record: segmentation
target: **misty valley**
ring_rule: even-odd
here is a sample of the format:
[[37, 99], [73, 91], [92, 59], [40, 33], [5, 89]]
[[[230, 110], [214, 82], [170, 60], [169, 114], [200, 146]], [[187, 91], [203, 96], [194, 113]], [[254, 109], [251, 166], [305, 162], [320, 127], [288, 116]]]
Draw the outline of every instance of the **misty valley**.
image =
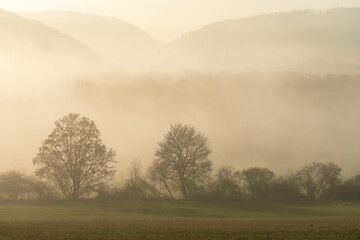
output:
[[360, 7], [322, 10], [298, 10], [273, 13], [216, 22], [187, 33], [168, 43], [159, 40], [139, 27], [119, 18], [74, 11], [51, 10], [41, 12], [0, 10], [0, 160], [0, 239], [163, 239], [359, 239], [360, 233], [360, 69]]

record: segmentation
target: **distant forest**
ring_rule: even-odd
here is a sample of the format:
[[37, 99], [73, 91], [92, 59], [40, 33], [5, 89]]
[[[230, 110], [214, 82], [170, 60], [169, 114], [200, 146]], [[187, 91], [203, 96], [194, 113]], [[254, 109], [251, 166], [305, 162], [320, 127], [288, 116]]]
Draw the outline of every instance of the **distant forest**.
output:
[[[95, 139], [102, 137], [107, 147], [101, 142], [96, 142], [103, 155], [94, 150], [92, 160], [102, 159], [104, 170], [95, 182], [90, 177], [84, 187], [78, 177], [66, 172], [67, 167], [76, 173], [85, 171], [72, 168], [72, 163], [58, 168], [67, 182], [61, 186], [52, 171], [52, 165], [45, 165], [46, 161], [62, 156], [60, 163], [69, 155], [52, 152], [49, 147], [60, 134], [51, 133], [46, 141], [38, 140], [36, 146], [43, 142], [34, 161], [36, 169], [34, 176], [16, 170], [1, 173], [0, 190], [2, 199], [24, 200], [39, 199], [85, 199], [89, 198], [106, 199], [191, 199], [214, 200], [224, 199], [233, 200], [249, 199], [266, 200], [360, 200], [360, 178], [357, 160], [357, 144], [360, 112], [353, 108], [360, 100], [360, 87], [359, 76], [341, 75], [311, 75], [295, 73], [274, 74], [248, 73], [202, 73], [188, 72], [180, 75], [163, 75], [151, 73], [143, 75], [103, 74], [93, 78], [83, 78], [63, 90], [67, 100], [85, 106], [91, 106], [90, 119], [80, 115], [69, 115], [57, 120], [54, 131], [61, 126], [75, 126], [79, 118], [92, 125], [103, 117], [119, 119], [136, 114], [144, 117], [144, 121], [137, 122], [138, 131], [120, 129], [121, 122], [114, 121], [108, 126], [94, 128]], [[122, 153], [127, 151], [149, 152], [148, 161], [141, 160], [123, 161]], [[189, 158], [188, 169], [178, 171], [175, 162]], [[121, 143], [106, 138], [120, 132], [123, 139]], [[89, 134], [89, 127], [78, 131], [81, 141]], [[182, 144], [188, 142], [192, 143], [185, 145], [184, 150], [178, 150], [178, 142]], [[277, 174], [278, 169], [290, 169], [289, 173]], [[54, 106], [61, 103], [54, 98], [48, 103]], [[155, 122], [165, 123], [170, 121], [159, 129]], [[134, 144], [133, 149], [127, 147], [126, 142]], [[177, 153], [170, 152], [175, 143]], [[348, 167], [347, 173], [343, 173], [343, 165]], [[193, 151], [200, 142], [200, 151]], [[263, 166], [261, 156], [269, 166]], [[144, 116], [150, 112], [153, 119]], [[152, 144], [144, 144], [153, 138]], [[114, 151], [108, 148], [115, 146]], [[87, 167], [94, 164], [83, 164]]]
[[65, 196], [58, 188], [47, 181], [34, 176], [16, 170], [4, 172], [0, 175], [0, 196], [2, 200], [62, 200], [93, 199], [112, 200], [121, 199], [164, 200], [168, 199], [217, 200], [282, 200], [286, 201], [303, 200], [323, 200], [360, 201], [360, 174], [349, 178], [341, 178], [341, 168], [332, 162], [322, 163], [313, 163], [286, 175], [279, 176], [269, 169], [256, 167], [238, 170], [231, 166], [223, 166], [207, 173], [200, 181], [187, 181], [187, 196], [182, 194], [177, 178], [172, 178], [164, 172], [162, 168], [154, 168], [156, 163], [145, 170], [139, 160], [133, 160], [130, 165], [126, 179], [120, 183], [104, 183], [75, 199], [71, 196]]

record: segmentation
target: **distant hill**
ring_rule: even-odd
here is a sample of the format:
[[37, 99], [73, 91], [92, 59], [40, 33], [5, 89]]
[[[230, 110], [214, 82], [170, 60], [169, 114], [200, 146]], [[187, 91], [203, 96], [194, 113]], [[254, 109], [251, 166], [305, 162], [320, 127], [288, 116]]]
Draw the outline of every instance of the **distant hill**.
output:
[[182, 69], [209, 70], [216, 71], [220, 70], [241, 71], [255, 70], [266, 71], [296, 71], [322, 73], [360, 73], [360, 9], [354, 8], [352, 9], [333, 9], [325, 12], [303, 11], [296, 11], [285, 13], [279, 13], [257, 16], [244, 19], [229, 20], [209, 25], [199, 30], [187, 34], [170, 44], [161, 52], [160, 59], [155, 67], [161, 69], [184, 70]]
[[[101, 54], [114, 65], [116, 70], [134, 71], [153, 70], [158, 72], [191, 70], [202, 71], [252, 71], [275, 72], [291, 71], [322, 74], [327, 73], [333, 73], [360, 74], [360, 9], [354, 8], [334, 9], [322, 12], [308, 11], [297, 11], [262, 15], [243, 19], [229, 20], [208, 25], [196, 31], [186, 34], [172, 43], [164, 45], [133, 25], [116, 18], [64, 11], [50, 11], [38, 13], [20, 13], [27, 18], [39, 20], [35, 21], [22, 18], [15, 14], [3, 11], [0, 12], [0, 37], [0, 51], [10, 53], [16, 52], [28, 56], [28, 60], [32, 62], [43, 61], [44, 57], [49, 64], [60, 60], [72, 68], [76, 69], [78, 65], [83, 65], [86, 71], [99, 69], [99, 63], [90, 68], [87, 62], [91, 59], [98, 59]], [[2, 54], [1, 60], [7, 62], [15, 57]]]
[[146, 33], [135, 26], [129, 23], [113, 17], [100, 16], [89, 14], [67, 11], [47, 11], [36, 13], [20, 13], [24, 16], [31, 19], [36, 19], [62, 32], [67, 33], [85, 44], [98, 53], [106, 57], [121, 68], [132, 69], [136, 69], [150, 57], [155, 52], [162, 46], [161, 42], [156, 40]]
[[33, 77], [40, 78], [45, 76], [55, 78], [62, 74], [70, 75], [74, 73], [80, 73], [87, 69], [94, 69], [98, 65], [101, 60], [100, 56], [78, 41], [66, 34], [64, 34], [39, 22], [26, 19], [14, 13], [2, 10], [0, 10], [0, 63], [2, 67], [1, 76], [4, 82], [6, 79], [25, 78], [29, 80]]

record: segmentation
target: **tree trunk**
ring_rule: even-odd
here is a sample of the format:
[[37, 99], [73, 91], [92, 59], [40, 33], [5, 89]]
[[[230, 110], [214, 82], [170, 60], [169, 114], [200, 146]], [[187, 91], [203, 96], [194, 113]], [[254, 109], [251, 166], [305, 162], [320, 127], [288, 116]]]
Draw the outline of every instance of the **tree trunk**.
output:
[[184, 198], [187, 199], [187, 193], [185, 183], [184, 178], [181, 174], [180, 179], [182, 193]]
[[170, 195], [171, 200], [173, 200], [173, 196], [171, 190], [168, 190], [168, 191]]
[[77, 191], [74, 191], [73, 193], [72, 200], [78, 200], [79, 199], [79, 195]]
[[73, 180], [73, 190], [72, 199], [74, 200], [78, 200], [79, 198], [79, 190], [80, 190], [78, 182], [74, 179]]

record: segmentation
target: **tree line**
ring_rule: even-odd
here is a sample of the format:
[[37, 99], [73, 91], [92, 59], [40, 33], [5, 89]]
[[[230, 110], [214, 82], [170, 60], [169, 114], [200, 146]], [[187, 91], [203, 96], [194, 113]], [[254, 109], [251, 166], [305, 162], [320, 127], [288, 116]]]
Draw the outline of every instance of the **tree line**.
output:
[[190, 199], [213, 200], [239, 200], [243, 199], [262, 200], [314, 200], [318, 199], [339, 200], [360, 200], [360, 174], [344, 180], [341, 176], [342, 169], [333, 162], [314, 162], [284, 176], [277, 176], [271, 169], [255, 167], [239, 170], [231, 166], [223, 166], [213, 171], [213, 163], [210, 159], [211, 151], [208, 138], [193, 127], [185, 124], [173, 124], [158, 145], [154, 154], [154, 159], [146, 170], [138, 160], [131, 161], [128, 171], [128, 176], [124, 183], [116, 185], [110, 183], [115, 174], [115, 152], [104, 145], [100, 137], [100, 133], [93, 121], [78, 114], [69, 114], [55, 122], [55, 127], [48, 137], [42, 143], [37, 154], [33, 160], [36, 170], [33, 177], [18, 171], [11, 171], [0, 174], [0, 198], [11, 200], [56, 199], [70, 199], [75, 200], [83, 198], [114, 199], [130, 198], [135, 199]]

